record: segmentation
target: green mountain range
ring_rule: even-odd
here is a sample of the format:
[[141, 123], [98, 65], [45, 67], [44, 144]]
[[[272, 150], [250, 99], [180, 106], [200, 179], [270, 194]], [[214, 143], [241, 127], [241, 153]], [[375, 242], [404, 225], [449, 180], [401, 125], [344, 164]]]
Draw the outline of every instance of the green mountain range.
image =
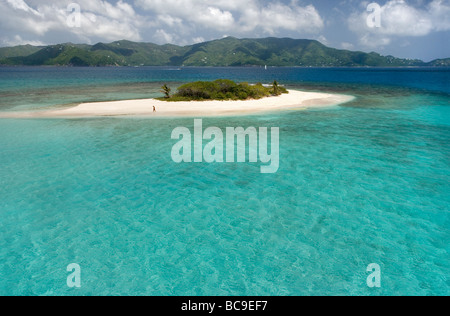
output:
[[40, 47], [27, 45], [14, 47], [0, 48], [0, 65], [23, 65], [36, 66], [47, 65], [70, 66], [234, 66], [292, 66], [315, 67], [390, 67], [413, 66], [450, 66], [450, 58], [437, 60], [427, 63], [420, 60], [402, 59], [391, 56], [383, 56], [377, 53], [368, 53], [334, 49], [326, 46], [315, 40], [302, 40], [286, 38], [240, 39], [229, 37], [221, 39], [187, 46], [165, 45], [160, 45], [149, 43], [139, 43], [122, 40], [107, 44], [99, 43], [94, 45], [74, 44], [70, 43]]

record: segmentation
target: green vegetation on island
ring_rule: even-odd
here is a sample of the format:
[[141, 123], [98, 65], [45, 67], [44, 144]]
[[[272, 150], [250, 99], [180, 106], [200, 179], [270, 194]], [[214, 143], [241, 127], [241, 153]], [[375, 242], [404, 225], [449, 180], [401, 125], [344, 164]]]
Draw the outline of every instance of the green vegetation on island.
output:
[[14, 65], [37, 66], [45, 65], [66, 66], [205, 66], [211, 67], [227, 66], [264, 66], [339, 67], [369, 67], [432, 66], [443, 67], [450, 66], [450, 59], [441, 59], [427, 63], [420, 60], [396, 58], [392, 56], [383, 56], [375, 52], [369, 53], [335, 49], [326, 46], [315, 40], [281, 38], [239, 39], [232, 37], [186, 46], [178, 46], [169, 44], [163, 45], [148, 43], [138, 43], [127, 41], [117, 41], [109, 44], [101, 43], [93, 45], [75, 44], [69, 43], [42, 47], [26, 45], [9, 48], [0, 48], [0, 65]]
[[286, 89], [278, 84], [275, 80], [271, 86], [264, 86], [260, 83], [253, 85], [246, 83], [236, 83], [230, 80], [220, 79], [211, 82], [205, 81], [201, 81], [185, 84], [179, 87], [173, 96], [170, 95], [170, 88], [166, 85], [163, 86], [161, 92], [165, 93], [165, 97], [158, 99], [160, 100], [173, 102], [186, 101], [226, 100], [238, 100], [259, 99], [271, 96], [277, 96], [288, 93]]

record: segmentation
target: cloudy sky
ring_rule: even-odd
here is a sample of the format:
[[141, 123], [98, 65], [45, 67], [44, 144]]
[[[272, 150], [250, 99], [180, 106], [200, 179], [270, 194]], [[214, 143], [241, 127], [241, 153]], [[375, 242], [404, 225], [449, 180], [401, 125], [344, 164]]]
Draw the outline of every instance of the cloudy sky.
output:
[[160, 44], [169, 43], [184, 45], [231, 36], [240, 38], [283, 37], [316, 39], [331, 47], [354, 50], [372, 51], [404, 58], [417, 58], [427, 61], [437, 58], [450, 57], [450, 0], [379, 0], [373, 1], [349, 0], [190, 0], [0, 0], [0, 46], [11, 46], [23, 44], [43, 45], [69, 42], [84, 43], [110, 42], [123, 39], [134, 41], [152, 42]]

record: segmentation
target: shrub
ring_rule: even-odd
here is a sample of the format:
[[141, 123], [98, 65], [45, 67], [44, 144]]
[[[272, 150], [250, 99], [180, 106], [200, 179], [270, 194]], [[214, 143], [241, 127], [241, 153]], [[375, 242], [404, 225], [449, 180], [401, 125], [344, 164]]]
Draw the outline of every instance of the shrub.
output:
[[277, 85], [277, 89], [264, 87], [261, 83], [254, 85], [250, 85], [246, 82], [238, 84], [230, 80], [224, 79], [220, 79], [212, 82], [201, 81], [185, 84], [179, 87], [177, 92], [171, 99], [171, 101], [212, 100], [236, 100], [259, 99], [273, 95], [279, 95], [282, 93], [287, 93], [287, 90]]

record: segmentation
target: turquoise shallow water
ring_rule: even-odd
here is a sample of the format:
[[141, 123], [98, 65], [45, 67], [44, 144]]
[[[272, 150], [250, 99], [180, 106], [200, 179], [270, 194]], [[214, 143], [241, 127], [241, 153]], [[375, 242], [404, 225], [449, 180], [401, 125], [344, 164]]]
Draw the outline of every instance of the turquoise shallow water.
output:
[[[288, 81], [291, 87], [345, 92], [357, 95], [355, 101], [344, 106], [321, 110], [279, 113], [261, 116], [204, 119], [203, 126], [280, 127], [280, 168], [277, 174], [260, 174], [258, 164], [175, 164], [169, 155], [174, 142], [170, 138], [172, 130], [179, 126], [193, 127], [193, 119], [160, 119], [0, 120], [0, 259], [0, 295], [448, 295], [450, 287], [449, 241], [450, 169], [450, 112], [447, 85], [430, 85], [429, 74], [422, 75], [423, 85], [414, 81], [401, 87], [393, 85], [377, 72], [370, 82], [358, 84], [352, 81], [354, 72], [340, 74], [348, 83], [325, 82], [324, 77], [333, 78], [333, 70], [322, 69], [312, 73], [300, 73], [299, 78]], [[64, 94], [69, 104], [74, 101], [75, 90], [63, 85], [30, 103], [30, 107], [49, 106]], [[77, 262], [82, 268], [82, 288], [73, 290], [66, 286], [67, 266]], [[382, 270], [382, 288], [368, 289], [366, 267], [377, 262]], [[216, 70], [216, 74], [249, 81], [258, 69]], [[121, 80], [103, 88], [114, 97], [118, 86], [129, 85], [130, 91], [142, 91], [143, 84], [138, 77], [135, 84]], [[12, 89], [6, 87], [6, 78], [3, 86], [14, 106], [3, 101], [5, 110], [26, 108]], [[212, 76], [209, 70], [199, 70], [196, 75], [186, 75], [186, 79]], [[154, 94], [158, 84], [166, 79], [160, 74], [150, 84]], [[90, 90], [76, 96], [82, 100], [90, 98]], [[278, 70], [288, 78], [293, 69]], [[82, 86], [76, 79], [69, 84]], [[183, 82], [178, 76], [173, 82]]]

